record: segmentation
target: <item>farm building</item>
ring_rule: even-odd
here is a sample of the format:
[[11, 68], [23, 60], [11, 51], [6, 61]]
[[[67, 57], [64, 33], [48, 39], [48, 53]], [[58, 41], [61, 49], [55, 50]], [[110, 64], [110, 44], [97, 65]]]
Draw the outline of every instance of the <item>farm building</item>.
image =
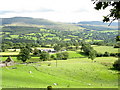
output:
[[14, 65], [14, 61], [12, 60], [10, 56], [6, 59], [6, 60], [1, 63], [5, 65], [3, 66], [9, 66]]

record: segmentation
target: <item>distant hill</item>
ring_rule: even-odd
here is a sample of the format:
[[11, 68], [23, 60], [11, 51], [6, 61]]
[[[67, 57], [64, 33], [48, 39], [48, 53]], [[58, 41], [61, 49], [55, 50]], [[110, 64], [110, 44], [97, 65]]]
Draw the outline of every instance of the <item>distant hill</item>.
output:
[[102, 25], [98, 24], [97, 26], [97, 23], [93, 25], [89, 25], [92, 24], [93, 24], [93, 22], [88, 24], [89, 23], [80, 24], [82, 23], [75, 24], [77, 23], [65, 23], [55, 22], [44, 19], [35, 18], [25, 17], [15, 17], [11, 18], [3, 18], [2, 23], [2, 30], [0, 33], [1, 38], [2, 36], [2, 41], [7, 42], [5, 41], [10, 41], [15, 43], [24, 42], [29, 42], [33, 43], [34, 42], [40, 44], [40, 45], [45, 44], [53, 44], [61, 42], [63, 43], [67, 42], [71, 43], [71, 41], [75, 43], [76, 41], [76, 40], [80, 42], [80, 41], [85, 40], [88, 42], [89, 42], [93, 41], [91, 40], [102, 41], [106, 40], [105, 41], [110, 43], [111, 41], [113, 44], [115, 36], [119, 33], [118, 32], [116, 26], [109, 27], [106, 25]]
[[[109, 25], [109, 23], [104, 23], [100, 21], [83, 21], [81, 22], [76, 23], [79, 24], [83, 24], [96, 25]], [[113, 22], [112, 21], [111, 26], [118, 26], [118, 22]]]
[[53, 25], [56, 23], [45, 19], [41, 19], [28, 17], [14, 17], [12, 18], [3, 18], [2, 21], [2, 25], [9, 24], [19, 23], [22, 24], [29, 24], [42, 25]]
[[36, 27], [40, 27], [49, 29], [62, 30], [71, 30], [69, 31], [73, 30], [71, 31], [78, 30], [84, 29], [79, 26], [77, 26], [73, 24], [66, 23], [54, 22], [49, 20], [37, 18], [25, 17], [14, 17], [12, 18], [3, 18], [2, 21], [2, 25], [7, 26], [23, 26]]
[[45, 19], [39, 18], [23, 17], [15, 17], [11, 18], [3, 18], [2, 21], [2, 25], [5, 26], [21, 26], [25, 27], [23, 26], [35, 27], [39, 28], [40, 27], [47, 29], [57, 30], [70, 31], [74, 31], [79, 30], [79, 31], [87, 29], [85, 30], [98, 30], [96, 31], [101, 30], [117, 30], [118, 27], [116, 26], [118, 25], [117, 22], [114, 22], [110, 25], [112, 26], [108, 26], [109, 23], [105, 23], [98, 21], [85, 21], [72, 24], [68, 23], [65, 23], [55, 22]]

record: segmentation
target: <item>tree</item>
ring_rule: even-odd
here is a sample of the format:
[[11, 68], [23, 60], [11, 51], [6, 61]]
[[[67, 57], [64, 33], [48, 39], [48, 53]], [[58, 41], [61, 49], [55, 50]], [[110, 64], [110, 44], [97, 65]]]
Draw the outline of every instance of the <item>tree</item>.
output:
[[42, 53], [41, 51], [40, 58], [42, 61], [46, 61], [49, 60], [49, 53], [44, 51]]
[[67, 59], [69, 56], [68, 52], [61, 52], [63, 53], [58, 53], [56, 54], [56, 58], [60, 60], [67, 60]]
[[50, 58], [55, 59], [55, 56], [53, 55], [52, 54]]
[[33, 54], [34, 55], [38, 55], [39, 56], [41, 52], [42, 51], [35, 48]]
[[82, 50], [83, 50], [86, 55], [89, 55], [89, 52], [94, 49], [90, 46], [90, 44], [83, 43], [81, 49]]
[[11, 47], [10, 46], [10, 45], [6, 43], [5, 45], [5, 43], [1, 45], [2, 52], [4, 52]]
[[115, 61], [113, 65], [113, 66], [115, 69], [120, 71], [120, 59], [119, 59]]
[[4, 44], [2, 45], [1, 46], [2, 52], [5, 52], [7, 48], [6, 47]]
[[110, 55], [110, 53], [109, 52], [105, 52], [104, 55], [104, 56], [109, 57]]
[[55, 45], [54, 48], [54, 50], [59, 51], [60, 51], [61, 47], [59, 45]]
[[27, 43], [26, 47], [29, 51], [30, 52], [32, 53], [32, 49], [30, 45], [28, 44]]
[[56, 53], [56, 58], [60, 60], [62, 60], [62, 58], [64, 58], [63, 54], [61, 53]]
[[120, 41], [120, 35], [119, 35], [117, 36], [116, 37], [116, 41]]
[[79, 43], [77, 41], [74, 45], [76, 46], [76, 51], [79, 47]]
[[92, 0], [95, 2], [93, 4], [97, 5], [95, 7], [96, 10], [100, 10], [103, 9], [103, 10], [107, 8], [108, 7], [112, 6], [114, 8], [110, 9], [110, 14], [109, 14], [106, 16], [104, 16], [103, 22], [109, 22], [110, 20], [110, 22], [109, 26], [114, 20], [118, 20], [120, 17], [120, 1], [116, 2], [112, 0], [111, 1], [109, 0], [109, 2], [107, 1], [102, 2], [99, 0]]
[[30, 50], [29, 52], [28, 48], [22, 48], [20, 51], [20, 52], [17, 58], [19, 60], [23, 60], [21, 61], [26, 62], [26, 60], [30, 59], [31, 58], [30, 54]]
[[89, 59], [94, 60], [96, 57], [96, 51], [95, 50], [91, 50], [89, 53], [89, 57], [87, 58], [91, 58]]
[[67, 60], [68, 56], [69, 58], [69, 54], [70, 53], [66, 52], [61, 53], [63, 54], [63, 58], [61, 59], [66, 60]]
[[87, 56], [88, 54], [88, 58], [91, 58], [89, 59], [94, 60], [97, 54], [97, 52], [93, 49], [94, 48], [89, 45], [91, 44], [83, 43], [82, 42], [82, 47], [81, 48], [84, 52]]

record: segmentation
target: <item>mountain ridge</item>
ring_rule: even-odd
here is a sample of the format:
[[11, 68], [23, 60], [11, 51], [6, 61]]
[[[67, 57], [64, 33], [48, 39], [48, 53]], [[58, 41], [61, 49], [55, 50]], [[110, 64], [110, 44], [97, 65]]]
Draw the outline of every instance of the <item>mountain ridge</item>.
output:
[[31, 24], [40, 25], [52, 25], [56, 23], [51, 21], [50, 21], [46, 19], [38, 18], [24, 17], [14, 17], [10, 18], [2, 18], [2, 25], [8, 24], [19, 23]]
[[[79, 24], [83, 24], [96, 25], [109, 25], [109, 21], [108, 23], [101, 22], [103, 21], [83, 21], [76, 23]], [[111, 26], [118, 26], [118, 22], [113, 22], [112, 21]]]

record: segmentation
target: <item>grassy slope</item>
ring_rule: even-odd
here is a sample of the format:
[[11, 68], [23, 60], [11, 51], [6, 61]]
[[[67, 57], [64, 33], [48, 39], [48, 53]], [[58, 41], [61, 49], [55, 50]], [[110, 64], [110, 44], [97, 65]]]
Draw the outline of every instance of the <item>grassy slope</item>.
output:
[[76, 51], [65, 51], [69, 53], [69, 58], [76, 58], [85, 57], [85, 56]]
[[118, 48], [113, 48], [113, 46], [93, 46], [94, 49], [98, 52], [103, 53], [107, 52], [112, 53], [118, 53]]
[[[11, 67], [4, 67], [2, 71], [3, 77], [2, 83], [3, 87], [35, 87], [33, 88], [42, 87], [48, 87], [46, 86], [51, 85], [54, 87], [64, 87], [64, 88], [68, 87], [72, 88], [77, 87], [113, 87], [117, 87], [118, 80], [117, 79], [117, 75], [115, 71], [110, 70], [109, 71], [107, 67], [102, 65], [103, 64], [97, 63], [98, 61], [99, 63], [103, 59], [105, 59], [107, 63], [107, 59], [111, 59], [108, 62], [111, 60], [113, 61], [117, 59], [116, 58], [110, 57], [101, 59], [99, 58], [94, 59], [97, 61], [96, 63], [94, 63], [86, 58], [75, 59], [63, 60], [59, 60], [58, 63], [58, 67], [56, 67], [55, 62], [57, 61], [49, 61], [33, 64], [25, 65], [21, 65], [11, 66], [13, 67], [17, 67], [17, 69], [11, 69]], [[55, 86], [53, 85], [53, 83], [57, 83], [59, 85]], [[51, 66], [48, 66], [49, 63], [51, 63]], [[32, 72], [30, 75], [29, 71], [33, 71]], [[37, 70], [34, 68], [35, 66], [37, 69]], [[38, 70], [40, 71], [37, 71]]]

